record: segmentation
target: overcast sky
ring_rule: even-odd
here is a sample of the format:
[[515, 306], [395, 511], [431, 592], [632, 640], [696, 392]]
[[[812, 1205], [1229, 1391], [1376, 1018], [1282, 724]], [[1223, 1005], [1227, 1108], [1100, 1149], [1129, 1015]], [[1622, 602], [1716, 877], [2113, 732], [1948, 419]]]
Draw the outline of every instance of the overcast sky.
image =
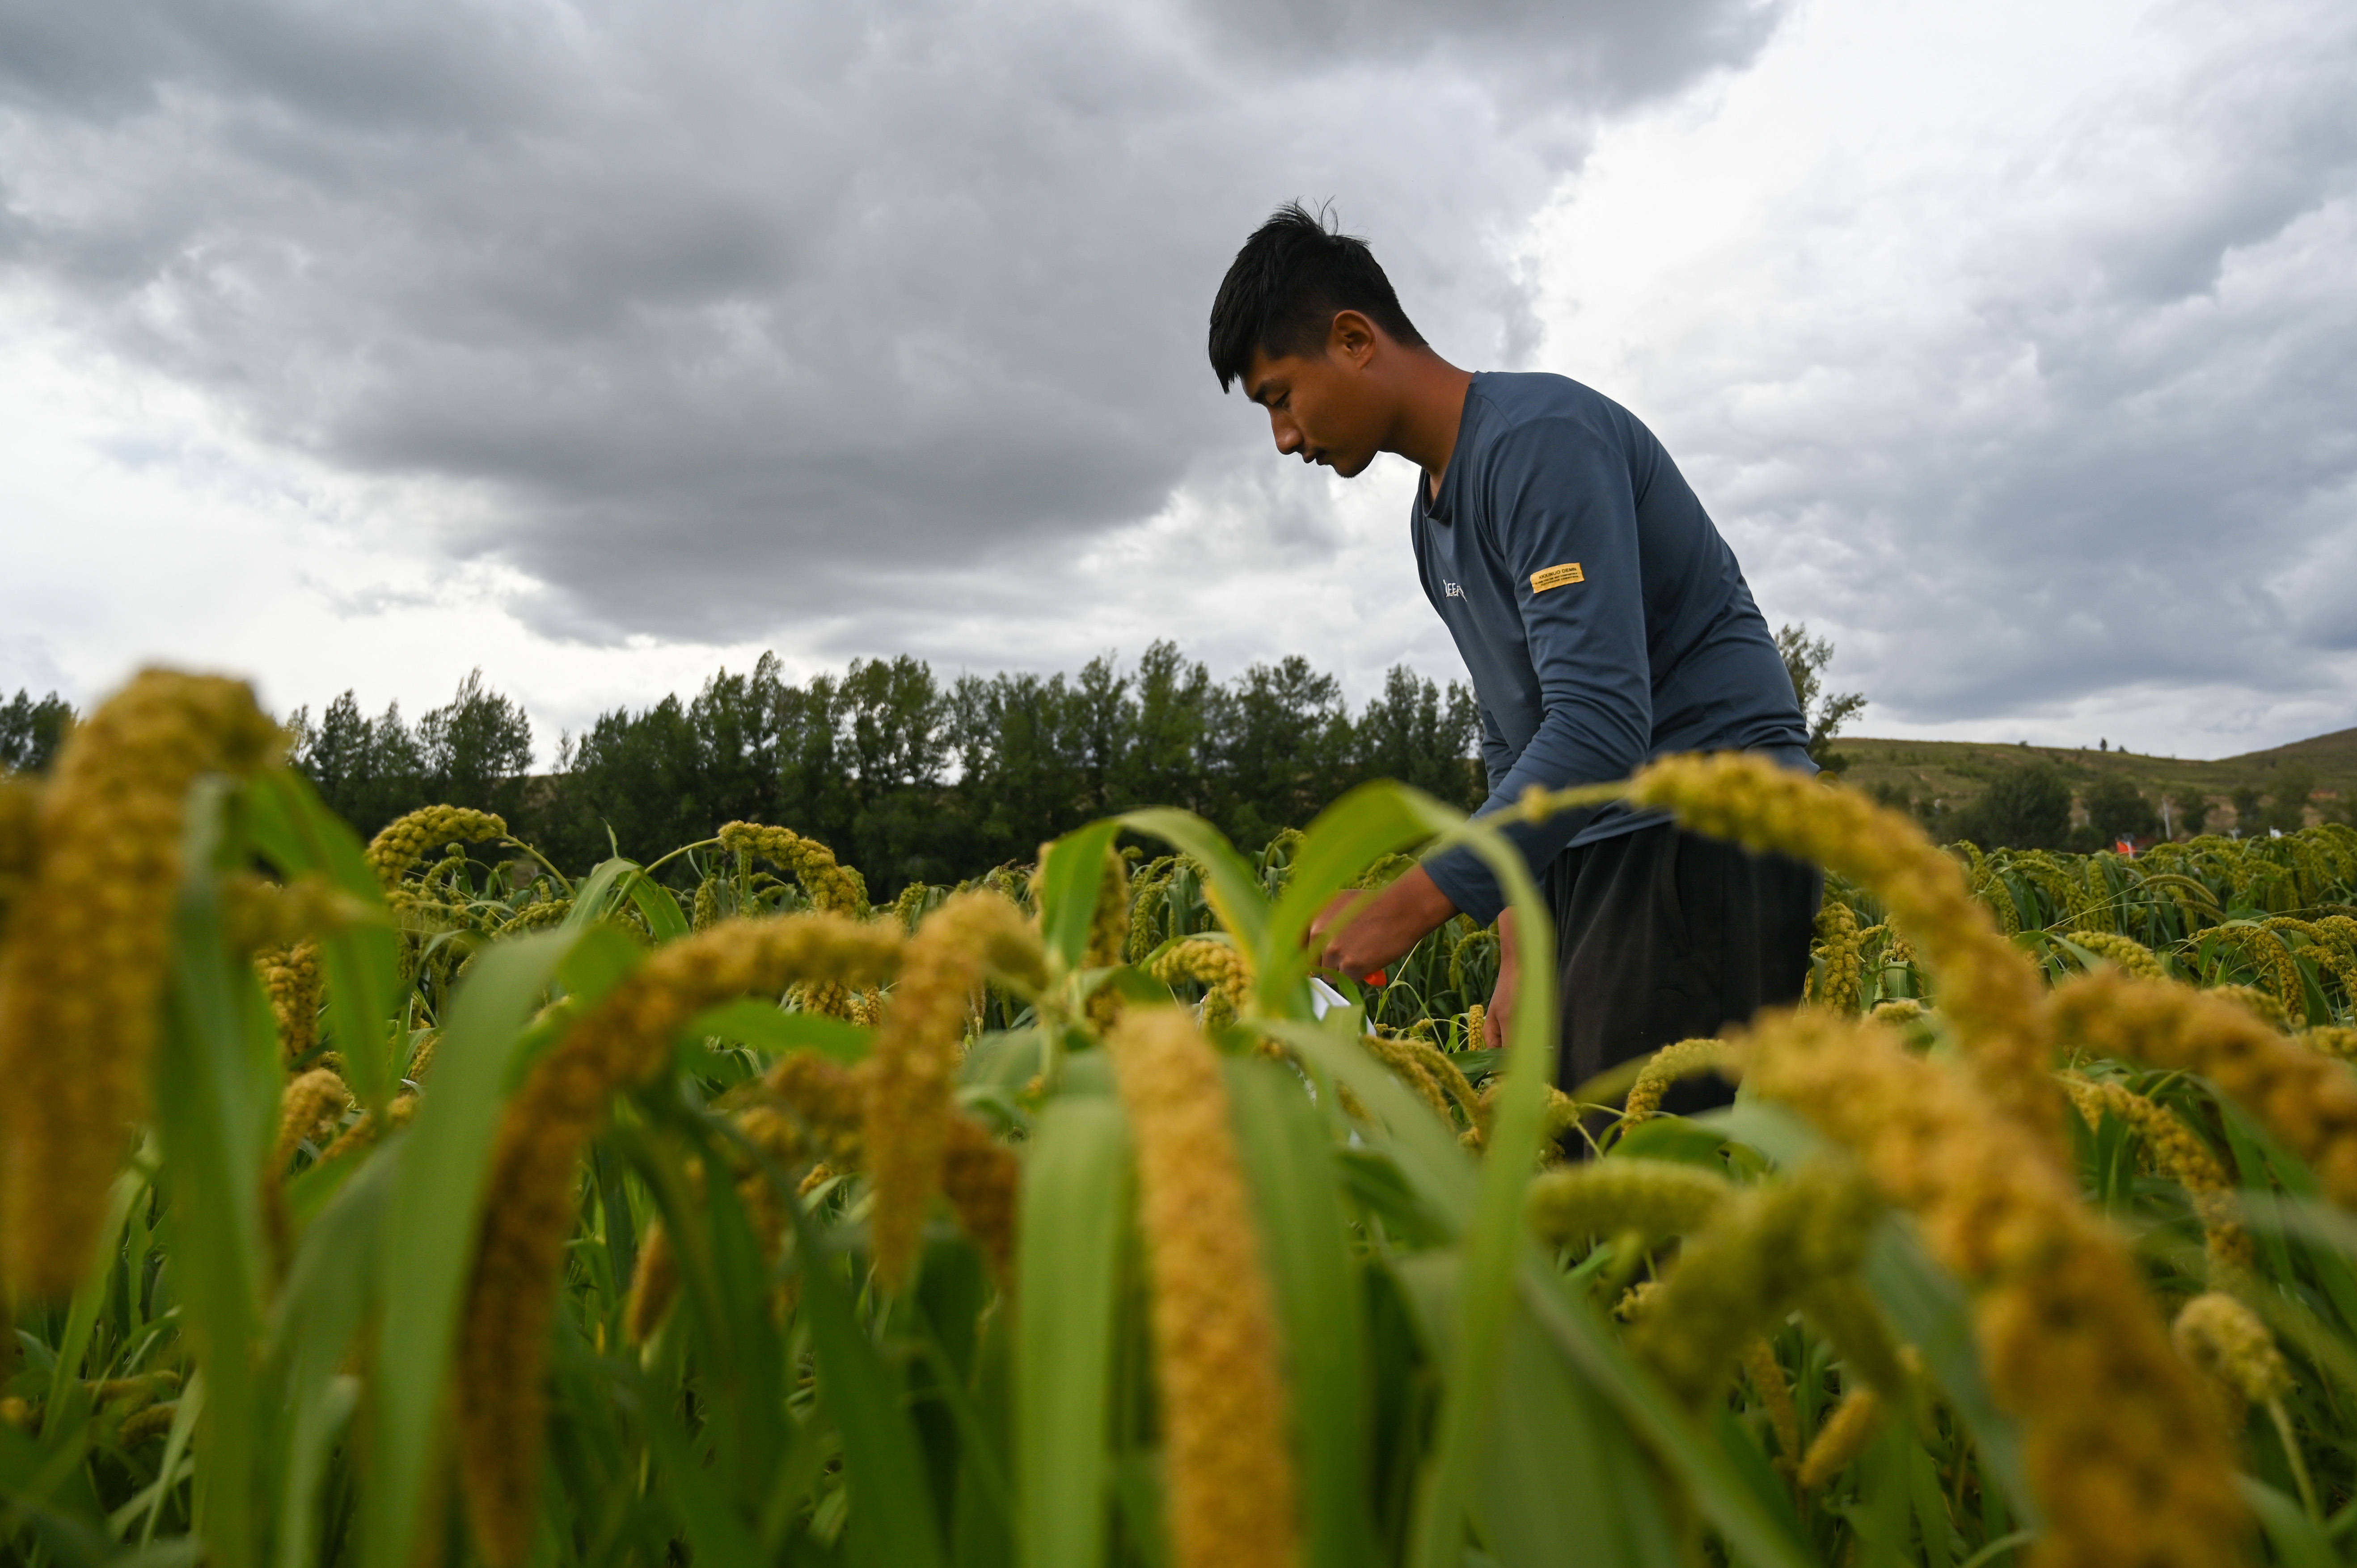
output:
[[1624, 402], [1662, 435], [1734, 544], [1770, 622], [1803, 619], [1839, 645], [1834, 679], [1871, 697], [1865, 731], [2225, 754], [2357, 724], [2357, 14], [2348, 0], [1987, 0], [1972, 7], [1853, 0], [1350, 0], [743, 5], [425, 0], [393, 8], [301, 0], [0, 0], [0, 683], [90, 699], [153, 658], [250, 673], [273, 704], [435, 705], [476, 665], [554, 734], [777, 650], [794, 674], [905, 650], [955, 670], [1057, 669], [1171, 637], [1221, 672], [1298, 651], [1367, 696], [1390, 663], [1463, 673], [1411, 570], [1405, 467], [1387, 459], [1353, 483], [1275, 460], [1260, 412], [1219, 392], [1202, 357], [1203, 317], [1227, 257], [1276, 201], [1324, 198], [1377, 249], [1418, 326], [1459, 364], [1567, 372]]

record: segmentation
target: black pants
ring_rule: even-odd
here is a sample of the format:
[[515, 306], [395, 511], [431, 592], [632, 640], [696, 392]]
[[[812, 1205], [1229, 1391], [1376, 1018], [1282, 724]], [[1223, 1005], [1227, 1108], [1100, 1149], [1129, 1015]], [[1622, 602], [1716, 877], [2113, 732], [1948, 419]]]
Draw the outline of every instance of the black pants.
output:
[[[1808, 972], [1813, 927], [1823, 889], [1823, 873], [1813, 865], [1780, 855], [1760, 854], [1665, 823], [1566, 851], [1549, 867], [1544, 883], [1558, 931], [1561, 1023], [1557, 1080], [1566, 1091], [1612, 1067], [1681, 1039], [1713, 1036], [1767, 1006], [1798, 1003]], [[1663, 1109], [1684, 1114], [1731, 1102], [1732, 1089], [1714, 1075], [1674, 1086]]]

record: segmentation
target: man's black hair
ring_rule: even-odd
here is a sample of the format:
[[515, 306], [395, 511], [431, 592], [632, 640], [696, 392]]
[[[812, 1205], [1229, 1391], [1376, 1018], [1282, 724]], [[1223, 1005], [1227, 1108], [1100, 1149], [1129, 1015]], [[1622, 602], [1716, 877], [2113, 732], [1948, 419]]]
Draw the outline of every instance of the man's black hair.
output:
[[1255, 348], [1272, 358], [1312, 354], [1324, 349], [1334, 315], [1344, 309], [1360, 311], [1396, 342], [1421, 348], [1426, 341], [1407, 318], [1388, 279], [1363, 239], [1340, 233], [1296, 200], [1281, 207], [1244, 242], [1225, 275], [1211, 307], [1209, 338], [1209, 359], [1224, 392], [1245, 375]]

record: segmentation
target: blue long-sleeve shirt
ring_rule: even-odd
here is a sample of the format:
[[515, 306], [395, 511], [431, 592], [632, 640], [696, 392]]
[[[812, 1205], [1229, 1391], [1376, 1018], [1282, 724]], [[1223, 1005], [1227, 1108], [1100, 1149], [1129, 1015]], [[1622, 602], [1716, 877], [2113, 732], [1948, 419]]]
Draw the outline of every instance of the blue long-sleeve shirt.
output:
[[[1657, 438], [1628, 411], [1583, 384], [1555, 374], [1489, 372], [1473, 377], [1455, 446], [1437, 498], [1420, 476], [1410, 521], [1423, 588], [1454, 637], [1480, 699], [1490, 795], [1481, 814], [1514, 804], [1533, 784], [1549, 789], [1619, 779], [1663, 754], [1756, 748], [1807, 771], [1806, 730], [1790, 677], [1730, 549]], [[1616, 803], [1505, 829], [1537, 875], [1562, 851], [1664, 820]], [[1459, 909], [1486, 924], [1503, 906], [1495, 878], [1468, 848], [1432, 855], [1426, 869]]]

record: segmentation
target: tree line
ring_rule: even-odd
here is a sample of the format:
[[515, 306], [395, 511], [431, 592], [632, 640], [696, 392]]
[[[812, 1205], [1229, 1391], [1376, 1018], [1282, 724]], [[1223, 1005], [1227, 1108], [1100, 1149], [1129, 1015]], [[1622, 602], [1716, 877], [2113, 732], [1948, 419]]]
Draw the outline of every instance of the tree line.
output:
[[778, 823], [826, 842], [885, 896], [911, 881], [950, 882], [1036, 854], [1039, 843], [1093, 818], [1139, 805], [1177, 804], [1204, 814], [1239, 843], [1256, 845], [1284, 828], [1302, 826], [1336, 796], [1365, 779], [1396, 778], [1468, 810], [1484, 798], [1477, 707], [1469, 689], [1393, 668], [1379, 695], [1352, 714], [1337, 680], [1297, 656], [1252, 668], [1222, 683], [1169, 642], [1155, 642], [1133, 668], [1099, 657], [1072, 676], [1005, 672], [942, 680], [920, 659], [863, 660], [796, 684], [768, 654], [748, 671], [718, 671], [692, 696], [671, 695], [643, 709], [615, 708], [559, 742], [554, 773], [532, 775], [533, 724], [522, 706], [471, 674], [448, 703], [408, 723], [396, 704], [371, 717], [347, 691], [315, 719], [307, 709], [291, 715], [296, 760], [330, 804], [364, 833], [418, 804], [443, 801], [496, 811], [561, 865], [584, 866], [616, 852], [643, 860], [706, 836], [730, 819]]
[[[912, 881], [952, 882], [1035, 855], [1039, 844], [1088, 821], [1136, 806], [1178, 805], [1200, 813], [1247, 847], [1302, 825], [1356, 783], [1396, 779], [1469, 811], [1487, 796], [1479, 707], [1470, 688], [1393, 667], [1377, 695], [1353, 713], [1337, 679], [1297, 656], [1254, 665], [1223, 682], [1167, 639], [1153, 643], [1133, 667], [1102, 656], [1071, 675], [1007, 672], [942, 679], [918, 658], [869, 659], [793, 683], [771, 653], [746, 671], [718, 671], [693, 694], [603, 713], [582, 733], [559, 737], [553, 773], [533, 773], [534, 727], [525, 708], [471, 672], [447, 703], [410, 720], [396, 703], [371, 715], [349, 689], [315, 715], [307, 706], [287, 716], [295, 762], [363, 836], [421, 805], [446, 803], [492, 811], [562, 866], [585, 868], [616, 852], [645, 862], [738, 819], [787, 826], [828, 843], [884, 897]], [[1779, 637], [1821, 760], [1838, 768], [1829, 739], [1864, 700], [1822, 689], [1832, 645], [1789, 626]], [[42, 768], [75, 715], [67, 703], [21, 694], [0, 709], [0, 768]]]

